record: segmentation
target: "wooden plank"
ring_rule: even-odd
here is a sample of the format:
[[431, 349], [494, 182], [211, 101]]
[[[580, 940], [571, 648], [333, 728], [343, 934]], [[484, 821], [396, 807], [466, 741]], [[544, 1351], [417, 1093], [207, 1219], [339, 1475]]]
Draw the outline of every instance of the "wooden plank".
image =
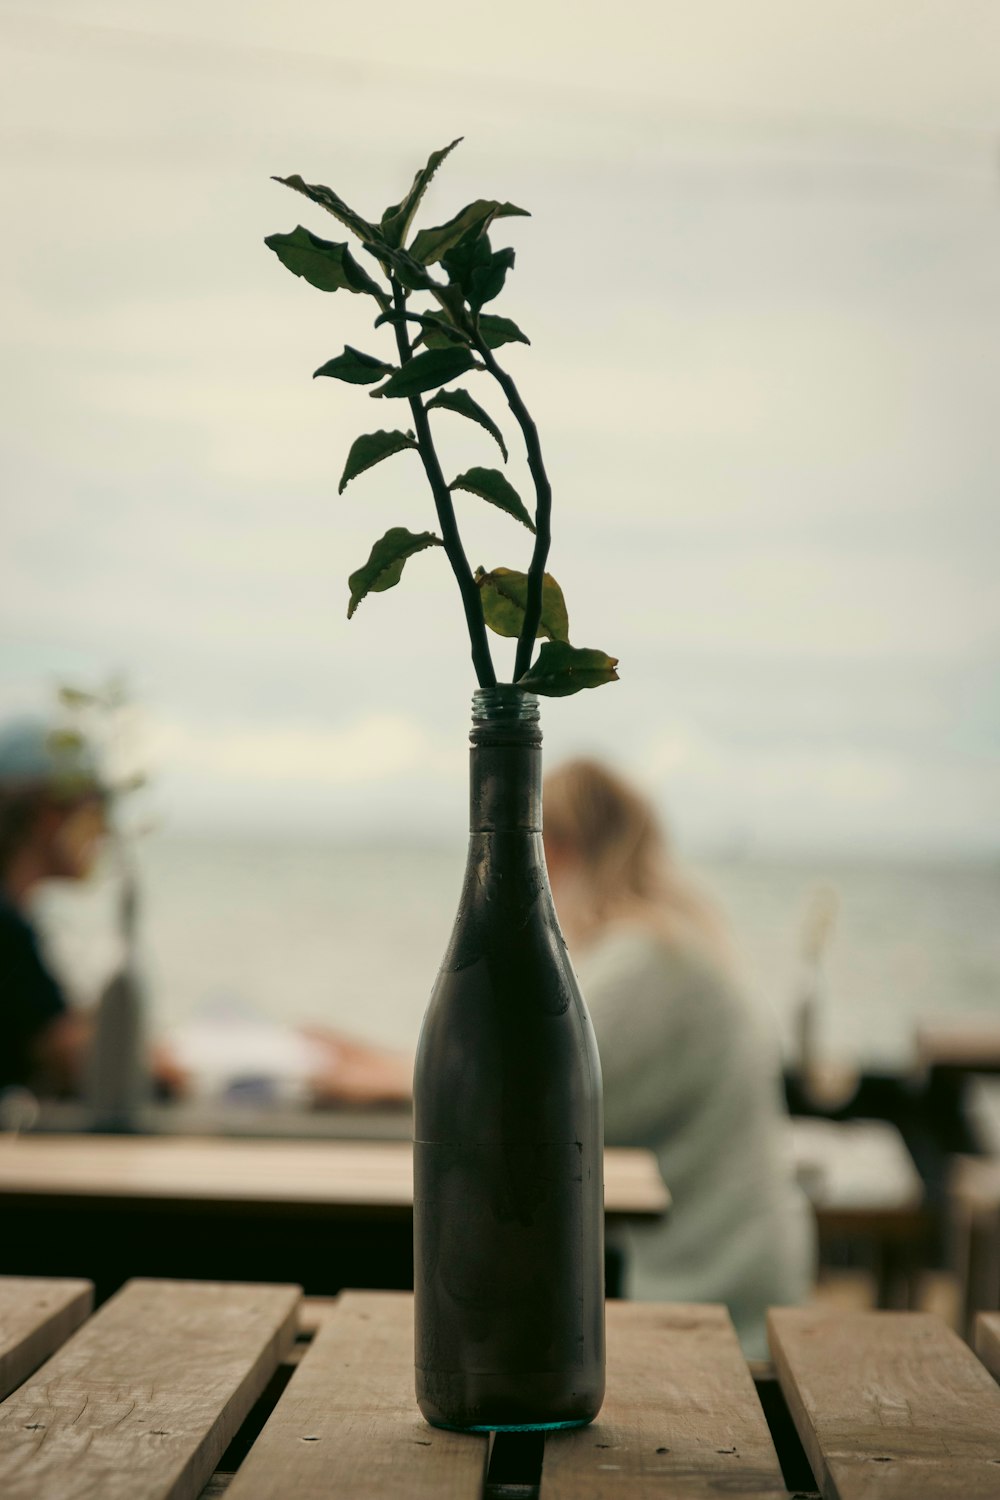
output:
[[208, 1480], [217, 1462], [294, 1338], [299, 1291], [296, 1287], [133, 1281], [99, 1310], [46, 1365], [0, 1407], [0, 1492], [6, 1500], [192, 1500]]
[[1000, 1391], [969, 1349], [940, 1319], [928, 1314], [895, 1312], [831, 1313], [807, 1309], [777, 1309], [769, 1314], [770, 1343], [782, 1390], [825, 1500], [997, 1500], [1000, 1495]]
[[656, 1157], [650, 1150], [631, 1148], [606, 1148], [604, 1154], [605, 1198], [605, 1212], [608, 1217], [661, 1217], [672, 1207], [669, 1186], [663, 1180]]
[[[136, 1110], [135, 1125], [142, 1134], [178, 1136], [210, 1136], [297, 1139], [411, 1140], [412, 1136], [412, 1107], [410, 1102], [372, 1106], [326, 1105], [322, 1108], [284, 1105], [273, 1102], [257, 1106], [245, 1100], [235, 1107], [230, 1100], [175, 1100], [168, 1103], [147, 1103]], [[94, 1112], [84, 1102], [69, 1100], [41, 1100], [35, 1129], [48, 1133], [77, 1134], [93, 1130]]]
[[260, 1435], [226, 1493], [228, 1500], [283, 1500], [286, 1496], [348, 1500], [478, 1500], [485, 1474], [487, 1436], [457, 1434], [429, 1427], [417, 1411], [414, 1393], [412, 1296], [401, 1293], [344, 1293], [334, 1314], [326, 1318]]
[[720, 1307], [609, 1302], [607, 1308], [607, 1397], [599, 1417], [589, 1428], [547, 1435], [542, 1473], [541, 1500], [628, 1500], [634, 1496], [663, 1495], [675, 1500], [699, 1500], [726, 1494], [785, 1500], [787, 1493], [762, 1409], [728, 1314]]
[[976, 1072], [1000, 1071], [1000, 1021], [986, 1012], [962, 1017], [927, 1018], [915, 1027], [915, 1044], [918, 1067], [925, 1069], [936, 1066]]
[[215, 1208], [248, 1204], [275, 1208], [383, 1212], [405, 1216], [412, 1208], [412, 1148], [407, 1142], [262, 1141], [111, 1136], [21, 1137], [11, 1146], [0, 1145], [0, 1194], [80, 1200], [195, 1205], [209, 1203]]
[[339, 1296], [304, 1296], [299, 1306], [298, 1325], [299, 1338], [314, 1338], [327, 1319], [335, 1313], [339, 1303]]
[[975, 1350], [980, 1360], [999, 1383], [1000, 1381], [1000, 1312], [979, 1313], [975, 1322]]
[[93, 1284], [81, 1279], [50, 1279], [19, 1277], [1, 1277], [0, 1282], [0, 1401], [29, 1375], [85, 1321], [93, 1306]]
[[911, 1209], [922, 1205], [925, 1195], [923, 1183], [899, 1130], [888, 1122], [875, 1120], [835, 1121], [797, 1117], [790, 1121], [790, 1143], [795, 1169], [801, 1186], [816, 1209], [873, 1212]]
[[[409, 1141], [268, 1141], [112, 1136], [33, 1136], [0, 1143], [0, 1196], [193, 1205], [210, 1202], [213, 1208], [242, 1205], [403, 1218], [412, 1213], [412, 1147]], [[666, 1211], [670, 1201], [653, 1152], [619, 1148], [605, 1153], [606, 1211], [609, 1217], [658, 1217]]]

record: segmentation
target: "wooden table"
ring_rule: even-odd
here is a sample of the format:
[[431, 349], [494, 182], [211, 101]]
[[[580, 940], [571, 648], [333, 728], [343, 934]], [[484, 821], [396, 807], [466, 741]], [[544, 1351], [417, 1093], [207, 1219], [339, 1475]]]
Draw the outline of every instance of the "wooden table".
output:
[[[136, 1273], [161, 1276], [301, 1282], [310, 1293], [331, 1294], [346, 1286], [405, 1288], [412, 1285], [412, 1151], [408, 1141], [277, 1141], [109, 1136], [35, 1136], [0, 1137], [0, 1272], [62, 1275], [79, 1270], [96, 1282], [100, 1301]], [[609, 1149], [605, 1155], [606, 1222], [662, 1217], [671, 1201], [652, 1152]]]
[[917, 1297], [917, 1284], [934, 1221], [927, 1206], [924, 1184], [897, 1127], [883, 1120], [834, 1121], [795, 1116], [789, 1129], [796, 1176], [813, 1205], [817, 1224], [821, 1262], [844, 1246], [861, 1251], [875, 1277], [877, 1303], [881, 1307], [913, 1307]]
[[1000, 1072], [1000, 1019], [984, 1012], [976, 1015], [952, 1017], [926, 1018], [915, 1027], [915, 1047], [917, 1063], [921, 1069], [940, 1068], [965, 1073]]
[[[461, 1435], [428, 1428], [413, 1404], [411, 1296], [400, 1293], [347, 1293], [335, 1302], [303, 1303], [297, 1287], [133, 1281], [91, 1317], [86, 1282], [0, 1281], [0, 1422], [0, 1491], [7, 1500], [342, 1500], [645, 1500], [716, 1500], [729, 1494], [775, 1500], [820, 1494], [830, 1500], [995, 1500], [1000, 1493], [1000, 1393], [988, 1368], [938, 1320], [927, 1314], [793, 1310], [772, 1312], [770, 1330], [777, 1377], [763, 1409], [726, 1313], [720, 1307], [617, 1303], [608, 1305], [608, 1396], [597, 1422], [581, 1430], [548, 1434]], [[1000, 1318], [984, 1319], [978, 1332], [983, 1362], [1000, 1370]]]
[[[193, 1101], [149, 1102], [136, 1108], [133, 1121], [135, 1133], [146, 1135], [235, 1137], [242, 1138], [319, 1140], [334, 1139], [375, 1140], [388, 1139], [406, 1141], [412, 1139], [412, 1106], [408, 1103], [355, 1106], [339, 1104], [321, 1108], [283, 1105], [276, 1102], [254, 1103], [245, 1101]], [[94, 1111], [80, 1100], [41, 1100], [31, 1130], [64, 1135], [92, 1132], [95, 1126]]]
[[949, 1255], [952, 1269], [958, 1275], [961, 1303], [961, 1330], [970, 1335], [976, 1311], [1000, 1309], [1000, 1157], [954, 1157], [948, 1188]]

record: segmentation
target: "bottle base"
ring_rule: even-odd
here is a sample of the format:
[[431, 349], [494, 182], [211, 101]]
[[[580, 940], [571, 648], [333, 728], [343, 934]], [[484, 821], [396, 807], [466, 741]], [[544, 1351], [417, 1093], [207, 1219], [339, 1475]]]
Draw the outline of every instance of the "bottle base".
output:
[[455, 1431], [500, 1432], [552, 1431], [589, 1425], [600, 1409], [604, 1394], [603, 1368], [574, 1372], [576, 1379], [564, 1372], [507, 1372], [503, 1373], [436, 1371], [418, 1368], [416, 1385], [417, 1405], [430, 1425]]
[[428, 1424], [437, 1428], [457, 1432], [487, 1433], [543, 1432], [580, 1428], [590, 1424], [592, 1417], [584, 1417], [577, 1419], [559, 1421], [474, 1425], [458, 1425], [426, 1416]]

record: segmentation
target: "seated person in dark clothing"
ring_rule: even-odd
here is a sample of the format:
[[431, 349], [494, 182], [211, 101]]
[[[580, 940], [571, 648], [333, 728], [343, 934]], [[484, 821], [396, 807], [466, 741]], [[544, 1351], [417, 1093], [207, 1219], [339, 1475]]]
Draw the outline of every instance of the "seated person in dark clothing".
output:
[[0, 1090], [13, 1085], [28, 1085], [52, 1094], [72, 1091], [79, 1079], [91, 1034], [90, 1017], [70, 1007], [56, 978], [47, 967], [28, 913], [32, 897], [40, 883], [52, 879], [82, 880], [93, 867], [105, 829], [105, 796], [92, 751], [80, 735], [51, 728], [39, 720], [24, 719], [0, 729]]

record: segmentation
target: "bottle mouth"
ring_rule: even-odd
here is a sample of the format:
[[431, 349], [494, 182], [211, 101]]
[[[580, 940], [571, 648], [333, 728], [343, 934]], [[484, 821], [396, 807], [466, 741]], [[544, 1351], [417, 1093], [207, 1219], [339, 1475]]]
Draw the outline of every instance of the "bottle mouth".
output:
[[475, 690], [472, 701], [472, 716], [474, 725], [533, 725], [539, 722], [538, 696], [510, 683], [500, 683], [491, 688]]
[[473, 745], [502, 744], [540, 745], [541, 741], [538, 697], [510, 683], [501, 683], [492, 688], [476, 690], [472, 703], [472, 726], [470, 737]]

